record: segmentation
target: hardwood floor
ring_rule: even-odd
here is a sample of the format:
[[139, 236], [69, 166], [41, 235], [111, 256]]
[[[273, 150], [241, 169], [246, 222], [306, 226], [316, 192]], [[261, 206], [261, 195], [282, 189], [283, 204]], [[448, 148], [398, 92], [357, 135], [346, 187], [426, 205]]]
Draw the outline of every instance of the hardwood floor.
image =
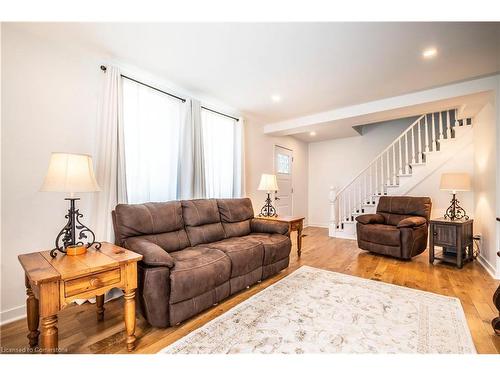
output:
[[[329, 238], [326, 229], [309, 227], [304, 230], [302, 257], [297, 259], [295, 241], [293, 245], [291, 262], [289, 268], [278, 275], [232, 297], [215, 307], [175, 327], [164, 329], [153, 328], [139, 315], [136, 333], [138, 339], [135, 353], [154, 353], [219, 315], [303, 265], [311, 266], [366, 278], [456, 297], [461, 300], [477, 351], [481, 353], [500, 353], [500, 336], [495, 336], [490, 323], [497, 313], [492, 301], [493, 293], [498, 285], [477, 262], [468, 263], [462, 270], [446, 265], [429, 265], [427, 252], [415, 258], [409, 263], [390, 258], [374, 255], [358, 249], [355, 241]], [[126, 337], [122, 314], [123, 297], [105, 304], [105, 319], [101, 322], [97, 321], [96, 306], [87, 303], [80, 306], [72, 306], [59, 313], [59, 347], [70, 353], [127, 353], [125, 341]], [[14, 348], [26, 348], [28, 344], [28, 331], [25, 319], [1, 326], [1, 345], [4, 351]]]

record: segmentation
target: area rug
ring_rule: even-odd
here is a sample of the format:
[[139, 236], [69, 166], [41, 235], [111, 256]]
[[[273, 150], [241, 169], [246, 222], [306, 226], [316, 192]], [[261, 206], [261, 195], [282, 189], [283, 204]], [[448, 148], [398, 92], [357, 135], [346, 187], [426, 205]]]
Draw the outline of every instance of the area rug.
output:
[[304, 266], [161, 351], [168, 354], [249, 353], [472, 353], [476, 352], [460, 301], [454, 298], [319, 269]]

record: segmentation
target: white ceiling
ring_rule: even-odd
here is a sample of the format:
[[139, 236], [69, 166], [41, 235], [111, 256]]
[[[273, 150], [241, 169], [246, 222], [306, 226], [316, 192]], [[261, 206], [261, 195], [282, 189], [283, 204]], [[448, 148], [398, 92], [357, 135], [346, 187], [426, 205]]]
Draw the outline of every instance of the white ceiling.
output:
[[[274, 122], [340, 107], [356, 104], [415, 91], [500, 71], [500, 23], [258, 23], [254, 24], [206, 23], [172, 23], [166, 24], [140, 23], [32, 23], [15, 25], [40, 35], [74, 45], [79, 43], [109, 55], [114, 59], [134, 65], [185, 88], [194, 93], [215, 98], [245, 114], [254, 116], [264, 122]], [[421, 56], [422, 50], [432, 45], [438, 49], [437, 58], [425, 61]], [[281, 103], [273, 103], [270, 99], [271, 94], [280, 94], [282, 99]]]

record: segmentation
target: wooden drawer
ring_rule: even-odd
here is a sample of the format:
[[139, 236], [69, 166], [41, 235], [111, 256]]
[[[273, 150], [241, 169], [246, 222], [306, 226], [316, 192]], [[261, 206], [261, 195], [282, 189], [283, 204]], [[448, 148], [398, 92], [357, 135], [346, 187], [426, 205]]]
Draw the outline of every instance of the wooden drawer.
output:
[[91, 291], [120, 282], [121, 275], [120, 268], [116, 268], [110, 270], [81, 277], [66, 281], [65, 284], [65, 296], [70, 297], [81, 293]]
[[457, 227], [452, 225], [440, 224], [433, 224], [433, 231], [432, 235], [434, 236], [434, 244], [438, 246], [449, 246], [453, 247], [456, 246], [457, 236]]

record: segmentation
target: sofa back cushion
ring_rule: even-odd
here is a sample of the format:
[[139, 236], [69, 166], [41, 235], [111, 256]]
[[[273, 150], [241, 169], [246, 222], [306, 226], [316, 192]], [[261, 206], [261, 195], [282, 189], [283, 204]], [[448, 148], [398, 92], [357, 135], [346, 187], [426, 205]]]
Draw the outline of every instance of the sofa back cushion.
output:
[[177, 201], [170, 202], [135, 204], [118, 204], [113, 214], [113, 219], [115, 232], [116, 242], [121, 245], [130, 237], [141, 237], [153, 242], [168, 252], [178, 251], [190, 246], [183, 220], [181, 202]]
[[191, 246], [195, 246], [199, 244], [209, 243], [221, 240], [225, 238], [224, 230], [221, 221], [216, 199], [198, 199], [196, 200], [187, 200], [181, 201], [185, 227]]
[[223, 228], [225, 232], [226, 237], [236, 237], [248, 235], [251, 231], [250, 226], [250, 220], [254, 217], [254, 213], [251, 201], [249, 198], [240, 198], [238, 199], [217, 199], [217, 203]]
[[429, 221], [431, 210], [431, 199], [428, 197], [393, 196], [392, 196], [384, 196], [380, 198], [377, 208], [377, 213], [384, 216], [386, 225], [397, 225], [402, 220], [411, 216], [418, 216], [423, 217], [428, 221]]

